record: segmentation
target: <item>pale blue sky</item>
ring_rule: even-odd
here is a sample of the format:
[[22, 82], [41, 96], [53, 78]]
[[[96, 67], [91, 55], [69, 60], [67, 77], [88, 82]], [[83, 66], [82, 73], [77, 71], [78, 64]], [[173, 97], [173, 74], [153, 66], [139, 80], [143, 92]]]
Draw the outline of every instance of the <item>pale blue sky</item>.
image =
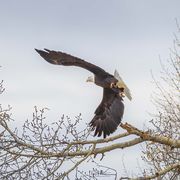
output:
[[[1, 77], [5, 82], [6, 91], [1, 97], [1, 103], [5, 105], [9, 104], [13, 107], [12, 111], [16, 122], [23, 122], [27, 117], [31, 117], [34, 106], [47, 107], [51, 109], [49, 116], [52, 121], [58, 119], [63, 113], [72, 117], [81, 112], [85, 122], [89, 122], [93, 116], [94, 111], [102, 97], [102, 89], [92, 84], [85, 83], [86, 77], [92, 74], [87, 71], [79, 68], [54, 66], [47, 63], [34, 51], [34, 48], [46, 48], [63, 51], [82, 58], [98, 65], [112, 73], [117, 69], [132, 91], [133, 101], [131, 102], [125, 99], [125, 106], [126, 108], [123, 120], [142, 128], [144, 123], [147, 123], [151, 118], [147, 113], [152, 111], [153, 107], [150, 101], [150, 96], [154, 88], [151, 79], [150, 69], [157, 75], [160, 70], [159, 54], [165, 62], [169, 55], [169, 50], [173, 45], [173, 34], [176, 30], [175, 18], [180, 19], [180, 0], [153, 0], [149, 1], [141, 0], [134, 1], [126, 0], [75, 0], [33, 0], [29, 1], [19, 0], [9, 1], [11, 0], [1, 1], [0, 12], [0, 52]], [[140, 147], [132, 148], [128, 150], [120, 150], [110, 153], [106, 156], [105, 163], [110, 157], [112, 166], [117, 167], [117, 154], [120, 162], [124, 154], [125, 160], [134, 162], [128, 168], [136, 170], [136, 159], [139, 155]], [[120, 164], [118, 169], [122, 169], [122, 164]], [[118, 128], [118, 132], [123, 131]]]

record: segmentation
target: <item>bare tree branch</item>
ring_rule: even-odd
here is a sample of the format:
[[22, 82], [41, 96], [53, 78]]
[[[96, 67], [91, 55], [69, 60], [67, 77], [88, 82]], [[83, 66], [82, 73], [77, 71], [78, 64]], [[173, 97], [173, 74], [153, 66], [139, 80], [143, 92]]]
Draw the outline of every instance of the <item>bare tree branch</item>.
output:
[[176, 139], [174, 139], [160, 135], [153, 135], [149, 133], [151, 132], [145, 131], [147, 132], [138, 129], [127, 123], [126, 124], [122, 124], [121, 127], [125, 129], [130, 133], [128, 134], [133, 134], [139, 136], [145, 141], [150, 141], [166, 145], [170, 146], [172, 148], [180, 148], [180, 140]]
[[[31, 171], [31, 177], [37, 167], [37, 166], [41, 167], [45, 169], [45, 171], [41, 170], [38, 174], [36, 170], [36, 177], [40, 178], [49, 177], [64, 178], [78, 166], [89, 157], [94, 156], [94, 158], [99, 154], [103, 155], [107, 152], [117, 149], [121, 149], [133, 146], [140, 143], [147, 141], [164, 144], [174, 148], [180, 148], [180, 141], [175, 139], [169, 138], [162, 136], [151, 135], [150, 131], [143, 131], [136, 128], [129, 124], [122, 124], [121, 127], [125, 129], [127, 132], [114, 136], [104, 139], [90, 140], [86, 140], [89, 135], [89, 130], [86, 129], [80, 133], [76, 129], [77, 123], [72, 124], [72, 123], [68, 117], [68, 121], [65, 121], [63, 116], [59, 122], [54, 123], [50, 126], [43, 123], [45, 117], [44, 115], [45, 109], [40, 110], [38, 111], [36, 107], [34, 115], [33, 113], [33, 118], [32, 122], [28, 121], [27, 120], [23, 126], [22, 136], [19, 136], [16, 130], [10, 129], [8, 124], [11, 122], [10, 116], [7, 115], [7, 110], [0, 114], [0, 125], [3, 129], [1, 137], [1, 143], [0, 147], [1, 151], [0, 155], [4, 162], [2, 162], [0, 170], [4, 173], [4, 178], [11, 176], [17, 177], [22, 176], [29, 170]], [[71, 163], [74, 158], [80, 158], [70, 169], [65, 172], [58, 173], [63, 165], [68, 161], [71, 160]], [[128, 137], [131, 139], [123, 142], [110, 144], [105, 146], [105, 144], [125, 138], [123, 137]], [[73, 141], [67, 138], [68, 136], [77, 137]], [[62, 133], [62, 126], [66, 127], [65, 132]], [[79, 122], [81, 116], [77, 116], [77, 121]], [[139, 137], [135, 138], [130, 135], [135, 135]], [[68, 123], [63, 125], [64, 121]], [[48, 170], [50, 165], [51, 169], [52, 170]], [[63, 137], [60, 136], [60, 132], [63, 136]], [[67, 134], [65, 137], [63, 133]], [[104, 145], [100, 147], [101, 143]], [[12, 170], [10, 166], [14, 168]], [[21, 172], [19, 176], [19, 172]]]
[[120, 178], [120, 180], [149, 180], [154, 179], [160, 177], [173, 170], [176, 169], [176, 171], [180, 172], [180, 163], [175, 163], [177, 164], [172, 164], [168, 166], [164, 167], [164, 169], [162, 169], [156, 172], [152, 172], [154, 173], [151, 175], [147, 175], [149, 176], [144, 175], [143, 177], [134, 178], [124, 177]]

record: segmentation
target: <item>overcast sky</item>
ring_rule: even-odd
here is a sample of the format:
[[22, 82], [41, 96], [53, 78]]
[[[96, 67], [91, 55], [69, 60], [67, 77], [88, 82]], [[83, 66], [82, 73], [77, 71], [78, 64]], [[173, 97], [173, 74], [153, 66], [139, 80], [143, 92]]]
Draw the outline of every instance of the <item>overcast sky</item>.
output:
[[[133, 98], [132, 102], [124, 99], [125, 107], [124, 122], [128, 122], [141, 128], [152, 118], [147, 114], [153, 111], [153, 107], [150, 101], [150, 97], [154, 88], [150, 71], [152, 70], [155, 76], [160, 73], [159, 54], [164, 62], [169, 57], [169, 48], [173, 47], [173, 33], [176, 33], [176, 27], [175, 18], [180, 19], [180, 0], [138, 0], [134, 1], [126, 0], [54, 0], [33, 0], [29, 1], [19, 0], [9, 1], [11, 0], [1, 1], [0, 10], [0, 64], [2, 67], [0, 73], [3, 80], [6, 91], [1, 97], [1, 104], [7, 105], [9, 104], [13, 107], [12, 111], [15, 122], [22, 122], [31, 116], [34, 106], [50, 108], [49, 114], [50, 120], [55, 121], [63, 114], [70, 115], [72, 118], [81, 112], [84, 121], [89, 122], [92, 118], [95, 110], [102, 98], [102, 89], [92, 84], [85, 83], [86, 78], [92, 74], [88, 71], [75, 67], [53, 66], [44, 61], [34, 50], [34, 48], [46, 48], [63, 51], [89, 61], [103, 68], [112, 74], [116, 68], [131, 90]], [[117, 162], [121, 161], [123, 156], [125, 161], [131, 161], [130, 170], [138, 171], [136, 163], [142, 147], [132, 147], [126, 150], [120, 150], [109, 153], [106, 157], [104, 162], [109, 164], [113, 167], [117, 167]], [[121, 172], [122, 166], [121, 162], [117, 170]], [[122, 132], [122, 129], [118, 128], [117, 133]]]

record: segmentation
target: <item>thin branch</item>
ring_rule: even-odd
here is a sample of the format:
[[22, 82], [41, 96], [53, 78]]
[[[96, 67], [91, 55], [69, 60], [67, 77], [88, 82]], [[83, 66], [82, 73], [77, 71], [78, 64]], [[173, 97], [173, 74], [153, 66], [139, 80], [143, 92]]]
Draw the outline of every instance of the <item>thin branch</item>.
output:
[[96, 145], [95, 143], [90, 151], [89, 149], [89, 152], [84, 158], [79, 161], [70, 169], [66, 172], [64, 173], [58, 178], [60, 180], [65, 178], [63, 177], [65, 177], [77, 167], [91, 155], [95, 149]]
[[170, 165], [165, 167], [164, 169], [160, 170], [159, 170], [152, 175], [149, 175], [144, 177], [132, 178], [128, 178], [128, 177], [126, 178], [122, 178], [125, 179], [129, 180], [127, 179], [132, 180], [149, 180], [154, 179], [160, 177], [173, 170], [175, 170], [180, 173], [180, 163], [174, 163], [176, 164], [172, 164]]

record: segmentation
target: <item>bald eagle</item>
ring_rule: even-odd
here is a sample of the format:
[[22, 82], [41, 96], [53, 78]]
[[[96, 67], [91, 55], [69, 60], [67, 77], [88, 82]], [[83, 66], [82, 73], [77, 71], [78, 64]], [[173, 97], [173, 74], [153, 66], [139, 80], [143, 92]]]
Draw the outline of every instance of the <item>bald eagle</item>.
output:
[[120, 123], [123, 116], [124, 110], [123, 97], [127, 96], [127, 97], [130, 101], [132, 98], [130, 92], [128, 88], [119, 75], [117, 71], [116, 70], [113, 76], [101, 68], [95, 65], [81, 59], [65, 53], [63, 52], [50, 50], [46, 49], [42, 50], [35, 49], [40, 55], [42, 57], [48, 62], [52, 64], [58, 65], [71, 66], [77, 66], [88, 70], [94, 74], [94, 76], [88, 77], [87, 82], [93, 82], [97, 85], [103, 88], [103, 96], [102, 100], [100, 104], [95, 111], [95, 115], [89, 124], [92, 128], [92, 130], [95, 130], [94, 136], [98, 136], [99, 137], [103, 134], [104, 139], [105, 138], [115, 131]]

